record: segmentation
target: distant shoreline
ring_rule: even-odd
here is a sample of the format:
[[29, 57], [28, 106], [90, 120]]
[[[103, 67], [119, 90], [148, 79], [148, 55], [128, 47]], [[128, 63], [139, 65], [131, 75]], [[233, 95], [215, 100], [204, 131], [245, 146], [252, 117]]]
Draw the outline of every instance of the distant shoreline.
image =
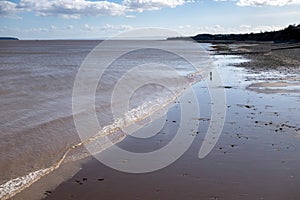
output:
[[12, 37], [0, 37], [0, 40], [20, 40], [18, 38]]
[[212, 43], [219, 42], [225, 43], [240, 42], [264, 42], [285, 43], [287, 42], [294, 43], [300, 42], [300, 24], [298, 25], [291, 25], [284, 29], [278, 31], [274, 31], [257, 33], [234, 34], [199, 34], [195, 36], [185, 37], [179, 37], [167, 38], [167, 40], [193, 40], [201, 43], [202, 42], [208, 42]]

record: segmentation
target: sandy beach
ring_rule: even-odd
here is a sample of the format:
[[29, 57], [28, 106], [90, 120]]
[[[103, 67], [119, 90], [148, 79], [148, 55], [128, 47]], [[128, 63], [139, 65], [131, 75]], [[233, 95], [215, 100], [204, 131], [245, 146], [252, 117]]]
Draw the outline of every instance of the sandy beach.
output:
[[[61, 199], [198, 199], [216, 200], [231, 199], [251, 200], [256, 199], [285, 200], [295, 200], [299, 198], [300, 172], [300, 124], [299, 120], [300, 104], [300, 82], [299, 67], [300, 59], [299, 48], [290, 48], [290, 44], [250, 44], [226, 44], [213, 46], [212, 57], [222, 77], [226, 94], [226, 113], [225, 123], [220, 138], [209, 155], [202, 159], [198, 158], [199, 149], [202, 144], [211, 119], [209, 92], [203, 80], [192, 86], [196, 92], [201, 113], [201, 118], [195, 118], [191, 115], [190, 121], [199, 123], [198, 130], [186, 130], [186, 134], [194, 138], [193, 143], [180, 158], [170, 165], [157, 171], [139, 174], [120, 172], [105, 165], [92, 157], [64, 165], [54, 172], [43, 177], [29, 188], [16, 195], [11, 199], [44, 199], [48, 200]], [[135, 152], [143, 152], [161, 148], [169, 143], [174, 137], [180, 121], [180, 105], [188, 102], [178, 100], [168, 110], [164, 127], [152, 137], [142, 140], [138, 140], [133, 137], [127, 137], [117, 144], [120, 148]], [[121, 165], [126, 165], [132, 161], [120, 159]], [[110, 147], [105, 152], [109, 155]]]
[[0, 0], [0, 200], [160, 200], [300, 200], [300, 0], [108, 0]]

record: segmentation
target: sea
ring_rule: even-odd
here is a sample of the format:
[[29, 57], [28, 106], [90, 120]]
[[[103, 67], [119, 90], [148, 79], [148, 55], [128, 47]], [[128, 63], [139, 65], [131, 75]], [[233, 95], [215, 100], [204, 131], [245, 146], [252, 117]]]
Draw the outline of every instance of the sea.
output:
[[136, 129], [143, 125], [143, 120], [174, 102], [186, 90], [194, 83], [207, 76], [211, 66], [211, 61], [207, 51], [210, 45], [194, 43], [193, 41], [137, 40], [104, 41], [90, 40], [22, 40], [18, 41], [0, 41], [0, 190], [0, 199], [7, 199], [47, 174], [58, 168], [61, 164], [81, 159], [92, 154], [84, 146], [93, 142], [95, 138], [112, 135], [112, 143], [102, 145], [96, 151], [100, 151], [121, 140], [128, 134], [124, 128], [137, 123]]

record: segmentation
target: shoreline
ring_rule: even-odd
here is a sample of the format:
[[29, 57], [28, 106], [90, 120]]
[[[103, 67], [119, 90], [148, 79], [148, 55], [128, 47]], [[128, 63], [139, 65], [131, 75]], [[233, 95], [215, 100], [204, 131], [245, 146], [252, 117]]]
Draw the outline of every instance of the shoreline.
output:
[[[230, 182], [234, 185], [242, 180], [247, 180], [247, 177], [242, 174], [247, 168], [243, 163], [248, 163], [246, 158], [259, 163], [265, 165], [266, 155], [271, 154], [267, 161], [271, 162], [275, 166], [266, 165], [275, 170], [280, 170], [287, 161], [282, 162], [281, 156], [273, 155], [273, 150], [264, 150], [265, 144], [256, 141], [254, 136], [249, 133], [230, 133], [230, 130], [235, 130], [234, 126], [236, 117], [227, 122], [232, 126], [225, 128], [223, 135], [226, 135], [213, 151], [211, 156], [203, 160], [198, 161], [195, 152], [199, 146], [199, 142], [204, 139], [202, 134], [197, 135], [198, 139], [192, 146], [185, 155], [172, 165], [156, 172], [138, 175], [122, 173], [108, 168], [91, 157], [73, 164], [77, 166], [75, 170], [66, 178], [62, 182], [55, 190], [53, 185], [51, 189], [46, 189], [45, 185], [49, 176], [56, 177], [55, 172], [42, 178], [43, 180], [15, 196], [11, 199], [21, 199], [33, 191], [38, 198], [43, 196], [47, 199], [67, 198], [76, 199], [97, 199], [101, 197], [105, 199], [114, 199], [119, 198], [130, 199], [134, 198], [149, 199], [157, 198], [192, 199], [201, 197], [203, 199], [227, 199], [239, 197], [242, 199], [252, 199], [257, 197], [266, 195], [275, 199], [287, 196], [280, 196], [272, 194], [268, 192], [264, 194], [262, 189], [254, 186], [255, 180], [248, 180], [248, 184], [237, 188], [238, 192], [231, 194], [227, 193], [226, 190], [232, 190], [231, 186], [226, 184]], [[282, 125], [273, 121], [268, 123], [268, 129], [265, 120], [260, 120], [260, 115], [258, 111], [249, 109], [245, 111], [245, 107], [249, 104], [241, 101], [242, 105], [236, 106], [235, 111], [246, 115], [252, 122], [250, 126], [257, 126], [268, 133], [265, 137], [269, 137], [269, 132], [275, 132], [274, 128]], [[252, 57], [252, 62], [239, 64], [232, 69], [239, 67], [247, 69], [251, 71], [269, 71], [275, 62], [271, 61], [267, 64], [270, 68], [263, 68], [258, 64], [260, 57]], [[283, 182], [290, 185], [289, 179], [286, 179], [284, 175], [280, 174], [270, 181], [259, 179], [258, 186], [265, 186], [266, 183], [271, 183], [275, 188], [279, 189], [282, 184], [275, 184], [272, 181], [283, 179]], [[269, 173], [260, 168], [258, 169], [259, 173], [255, 173], [254, 166], [248, 166], [248, 169], [254, 177], [263, 176]], [[260, 147], [256, 151], [265, 154], [257, 158], [247, 152], [248, 147], [256, 147]], [[289, 135], [299, 128], [299, 124], [281, 126], [288, 129]], [[129, 148], [133, 144], [131, 140], [117, 143], [125, 148]], [[292, 199], [300, 194], [291, 186], [291, 194], [287, 199]], [[234, 89], [237, 86], [230, 84], [234, 88], [228, 92], [236, 93], [236, 90], [248, 92], [246, 88]], [[218, 171], [222, 169], [219, 165], [221, 161], [225, 167], [229, 176]], [[249, 78], [243, 81], [246, 86], [251, 81], [256, 82], [261, 80]], [[172, 191], [177, 188], [181, 188], [184, 194], [178, 194], [174, 195]], [[289, 163], [290, 168], [295, 169], [299, 165], [299, 161], [293, 160], [297, 163]], [[238, 142], [233, 142], [228, 140], [228, 135], [238, 138]], [[178, 111], [170, 115], [169, 121], [177, 121], [170, 118], [178, 116]], [[272, 148], [280, 144], [280, 139], [277, 138], [278, 143], [270, 144]], [[198, 167], [205, 171], [207, 175], [197, 172]], [[205, 127], [209, 125], [203, 121], [205, 126], [199, 133], [205, 132]], [[198, 188], [206, 188], [205, 191], [198, 193]], [[146, 184], [138, 191], [136, 191], [140, 184]], [[251, 143], [245, 145], [244, 150], [242, 147], [245, 141]], [[218, 165], [210, 169], [208, 164]], [[162, 143], [167, 143], [166, 138], [162, 138]], [[192, 166], [185, 163], [188, 161], [196, 166]], [[276, 66], [276, 70], [282, 70], [282, 68]], [[256, 119], [251, 112], [258, 115]], [[238, 166], [246, 167], [246, 169], [240, 169]], [[45, 186], [39, 189], [38, 184]], [[229, 105], [228, 109], [232, 109], [233, 105]], [[236, 175], [232, 169], [238, 170]], [[217, 187], [219, 192], [212, 189]], [[46, 191], [42, 194], [41, 189]], [[237, 166], [230, 164], [234, 162]], [[261, 56], [266, 56], [263, 52]], [[247, 187], [252, 193], [248, 192]], [[261, 98], [267, 98], [266, 95]], [[114, 190], [118, 191], [116, 195]], [[286, 128], [291, 125], [290, 129]], [[253, 55], [249, 54], [249, 58]], [[271, 94], [276, 95], [272, 91]], [[234, 157], [238, 155], [238, 159]], [[293, 174], [293, 178], [297, 177]], [[188, 187], [184, 187], [187, 183]], [[211, 173], [218, 173], [214, 175]]]
[[213, 52], [219, 55], [241, 55], [246, 58], [250, 59], [252, 61], [248, 62], [242, 63], [237, 66], [239, 66], [250, 69], [264, 70], [275, 69], [279, 70], [290, 69], [299, 70], [300, 62], [300, 43], [295, 44], [291, 44], [287, 43], [288, 44], [260, 43], [246, 43], [240, 42], [242, 43], [220, 44], [213, 44]]
[[[77, 144], [73, 145], [66, 150], [62, 157], [59, 161], [48, 168], [33, 172], [25, 176], [14, 179], [4, 184], [4, 185], [10, 182], [14, 183], [15, 182], [19, 182], [19, 179], [23, 179], [27, 182], [27, 180], [23, 177], [32, 176], [32, 179], [21, 188], [17, 188], [13, 194], [5, 195], [3, 199], [19, 199], [18, 195], [20, 195], [22, 200], [24, 195], [30, 199], [40, 198], [40, 194], [38, 197], [34, 194], [33, 195], [31, 187], [36, 184], [38, 186], [33, 186], [33, 191], [37, 190], [40, 191], [40, 186], [49, 185], [45, 188], [51, 187], [55, 187], [64, 181], [71, 177], [80, 170], [80, 166], [85, 163], [89, 160], [93, 160], [93, 155], [87, 154], [87, 150], [85, 145], [96, 143], [97, 140], [101, 140], [102, 138], [107, 136], [113, 144], [106, 144], [102, 147], [96, 152], [100, 152], [104, 151], [112, 145], [121, 142], [124, 138], [124, 133], [120, 133], [119, 128], [110, 129], [111, 126], [114, 127], [112, 123], [112, 125], [105, 126], [101, 132]], [[163, 109], [173, 106], [173, 102], [178, 98], [185, 92], [185, 88], [180, 92], [173, 98], [168, 100], [168, 101], [161, 105]], [[150, 113], [144, 116], [137, 121], [132, 122], [126, 126], [121, 128], [127, 128], [128, 125], [130, 127], [133, 123], [138, 123], [158, 112], [158, 110], [155, 110]], [[77, 150], [77, 151], [81, 151], [82, 156], [78, 157], [74, 160], [70, 159], [71, 160], [65, 159], [72, 153]], [[59, 178], [56, 178], [57, 174], [68, 178], [64, 178], [63, 181]], [[51, 183], [49, 184], [45, 182], [47, 182], [45, 179], [49, 178], [50, 175]], [[107, 126], [108, 133], [104, 131]], [[68, 168], [71, 168], [71, 172], [68, 172]], [[38, 178], [34, 178], [36, 172]], [[83, 147], [86, 150], [82, 150]], [[42, 173], [40, 175], [37, 173]]]
[[[25, 188], [26, 188], [36, 181], [41, 177], [58, 168], [65, 158], [68, 153], [74, 149], [79, 149], [76, 147], [81, 147], [85, 143], [95, 139], [95, 137], [99, 136], [99, 134], [96, 135], [96, 136], [86, 140], [82, 142], [77, 143], [76, 141], [69, 147], [64, 148], [62, 153], [62, 157], [60, 157], [56, 160], [59, 160], [49, 167], [45, 168], [38, 168], [38, 170], [33, 171], [29, 171], [28, 174], [21, 176], [13, 176], [18, 178], [16, 178], [5, 180], [1, 186], [1, 198], [8, 198], [12, 196]], [[112, 124], [104, 127], [105, 131], [113, 132], [115, 131], [117, 126], [122, 126], [122, 124], [115, 124], [115, 122]], [[132, 114], [130, 109], [126, 116], [133, 120], [135, 116], [130, 116], [130, 114], [135, 115], [134, 111], [135, 112], [140, 113], [142, 116], [141, 110], [138, 110], [140, 107], [137, 108], [132, 110]], [[155, 104], [157, 100], [164, 100], [162, 99], [156, 99], [156, 101], [150, 102], [148, 102], [150, 101], [144, 102], [149, 104], [149, 109], [153, 107], [155, 109]], [[173, 99], [167, 99], [168, 102], [164, 101], [159, 105], [163, 106], [166, 106], [165, 103], [169, 104], [169, 102], [172, 102], [174, 97], [171, 98]], [[147, 116], [143, 116], [146, 117], [154, 111], [147, 111]], [[143, 110], [143, 106], [147, 106], [144, 104], [140, 106]], [[75, 160], [72, 158], [68, 159], [66, 160]], [[76, 133], [76, 138], [78, 136], [75, 131], [72, 133]], [[119, 120], [118, 122], [122, 123], [123, 122]], [[60, 119], [56, 120], [60, 122]], [[129, 124], [134, 122], [128, 122]], [[124, 123], [128, 123], [126, 122], [123, 120]], [[20, 170], [17, 171], [18, 173], [22, 170], [18, 171]], [[82, 157], [80, 153], [80, 158]], [[156, 104], [156, 108], [157, 110], [157, 106]], [[34, 169], [33, 166], [32, 169]]]
[[223, 44], [215, 44], [213, 51], [217, 55], [240, 55], [249, 60], [249, 61], [236, 64], [234, 66], [243, 68], [250, 71], [254, 74], [262, 73], [262, 77], [247, 77], [247, 81], [255, 81], [249, 85], [245, 88], [252, 91], [266, 93], [286, 93], [290, 92], [295, 93], [300, 93], [300, 78], [296, 75], [300, 74], [300, 47], [299, 43], [294, 44], [286, 43], [282, 44], [266, 43], [247, 43], [239, 42], [241, 43]]

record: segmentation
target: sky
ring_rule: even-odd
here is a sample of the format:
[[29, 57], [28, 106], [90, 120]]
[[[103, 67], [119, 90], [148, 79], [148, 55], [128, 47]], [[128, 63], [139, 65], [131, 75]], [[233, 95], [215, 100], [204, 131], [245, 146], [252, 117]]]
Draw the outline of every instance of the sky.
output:
[[202, 33], [244, 33], [279, 30], [291, 24], [300, 24], [300, 0], [113, 0], [109, 1], [89, 0], [0, 0], [0, 36], [8, 36], [17, 37], [21, 39], [100, 39], [113, 37], [124, 32], [142, 28], [161, 28], [176, 31], [180, 35], [190, 36]]

